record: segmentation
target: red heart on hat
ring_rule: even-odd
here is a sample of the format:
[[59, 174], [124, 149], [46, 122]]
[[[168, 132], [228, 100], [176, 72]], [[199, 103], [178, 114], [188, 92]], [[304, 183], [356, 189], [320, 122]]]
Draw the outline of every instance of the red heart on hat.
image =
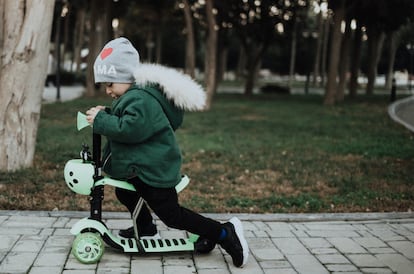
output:
[[112, 53], [113, 49], [114, 48], [107, 48], [103, 49], [100, 55], [101, 59], [103, 60]]

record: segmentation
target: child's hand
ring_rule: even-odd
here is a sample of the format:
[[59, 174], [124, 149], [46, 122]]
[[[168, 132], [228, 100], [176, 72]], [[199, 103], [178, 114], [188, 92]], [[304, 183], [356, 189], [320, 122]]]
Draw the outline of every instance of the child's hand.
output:
[[89, 124], [93, 124], [95, 118], [97, 114], [100, 110], [104, 110], [106, 108], [103, 106], [95, 106], [97, 107], [93, 107], [86, 111], [86, 118]]

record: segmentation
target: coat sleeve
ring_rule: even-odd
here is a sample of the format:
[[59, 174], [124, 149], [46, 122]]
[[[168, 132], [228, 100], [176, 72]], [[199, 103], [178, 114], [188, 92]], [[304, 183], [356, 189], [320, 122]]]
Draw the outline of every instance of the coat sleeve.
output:
[[155, 135], [166, 127], [168, 122], [159, 103], [148, 95], [143, 97], [126, 97], [122, 102], [122, 106], [117, 109], [112, 109], [113, 113], [111, 114], [101, 110], [96, 116], [94, 121], [93, 128], [94, 133], [100, 134], [105, 136], [109, 139], [121, 143], [141, 143]]

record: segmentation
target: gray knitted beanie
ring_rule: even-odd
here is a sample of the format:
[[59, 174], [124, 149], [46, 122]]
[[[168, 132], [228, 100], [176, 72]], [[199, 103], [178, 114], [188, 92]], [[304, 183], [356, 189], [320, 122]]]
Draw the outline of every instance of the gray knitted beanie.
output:
[[100, 83], [104, 82], [111, 83], [131, 83], [135, 82], [134, 73], [140, 63], [139, 58], [139, 54], [128, 39], [121, 37], [108, 42], [97, 57], [94, 64], [94, 75], [95, 83]]

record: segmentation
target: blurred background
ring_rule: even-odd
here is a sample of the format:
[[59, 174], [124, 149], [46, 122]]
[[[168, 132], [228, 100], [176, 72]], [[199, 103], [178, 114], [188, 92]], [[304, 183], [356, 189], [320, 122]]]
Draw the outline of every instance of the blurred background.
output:
[[[62, 169], [67, 160], [78, 156], [80, 144], [89, 143], [90, 132], [76, 133], [74, 114], [95, 105], [110, 105], [110, 100], [93, 81], [92, 64], [105, 44], [115, 37], [126, 36], [139, 51], [142, 62], [156, 63], [174, 68], [193, 77], [205, 88], [208, 100], [205, 111], [186, 114], [186, 122], [177, 134], [185, 161], [182, 172], [192, 175], [192, 188], [183, 198], [188, 206], [202, 212], [411, 211], [413, 207], [414, 134], [390, 119], [387, 112], [390, 102], [402, 97], [412, 98], [414, 39], [414, 0], [225, 0], [142, 0], [138, 1], [116, 0], [2, 0], [0, 4], [0, 117], [0, 209], [49, 209], [85, 210], [89, 201], [82, 202], [63, 184]], [[52, 91], [51, 104], [44, 104], [44, 91]], [[109, 202], [110, 210], [120, 210], [120, 204]], [[405, 117], [412, 117], [413, 109], [407, 108]], [[61, 85], [63, 98], [59, 100]]]
[[383, 0], [279, 0], [275, 1], [265, 0], [149, 0], [137, 1], [115, 0], [56, 0], [51, 39], [51, 63], [59, 62], [61, 85], [79, 81], [87, 85], [87, 94], [93, 95], [96, 90], [92, 82], [91, 64], [104, 44], [115, 37], [126, 36], [139, 51], [142, 62], [155, 62], [180, 69], [204, 83], [209, 94], [214, 94], [219, 86], [228, 81], [241, 81], [243, 88], [238, 91], [248, 95], [257, 91], [270, 92], [310, 92], [319, 87], [325, 95], [324, 104], [332, 104], [343, 100], [345, 93], [355, 97], [359, 89], [368, 94], [373, 94], [375, 85], [379, 85], [389, 92], [394, 77], [397, 84], [410, 92], [413, 67], [414, 39], [414, 1], [408, 0], [387, 1]]

